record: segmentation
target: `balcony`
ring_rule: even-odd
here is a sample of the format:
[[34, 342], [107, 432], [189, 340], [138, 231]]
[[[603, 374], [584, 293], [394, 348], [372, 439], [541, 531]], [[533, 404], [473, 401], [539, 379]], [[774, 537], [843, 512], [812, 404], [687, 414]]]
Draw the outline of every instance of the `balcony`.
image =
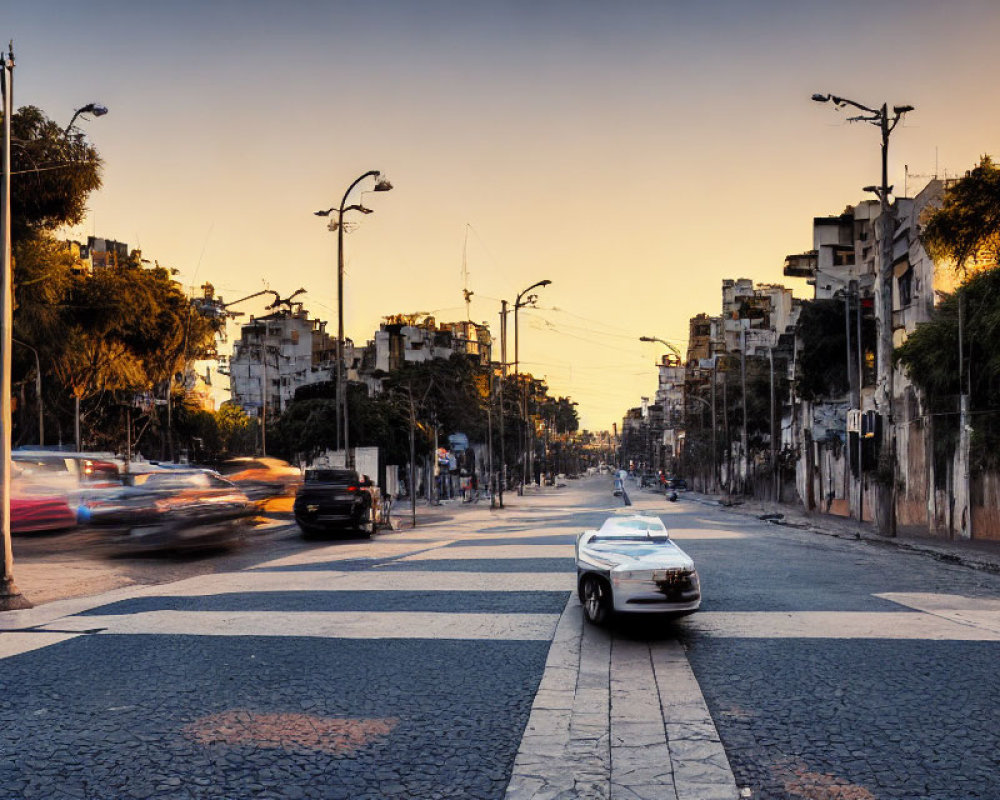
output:
[[814, 250], [799, 254], [788, 255], [785, 259], [783, 272], [784, 276], [793, 277], [808, 278], [814, 275], [818, 265], [817, 260], [817, 252]]

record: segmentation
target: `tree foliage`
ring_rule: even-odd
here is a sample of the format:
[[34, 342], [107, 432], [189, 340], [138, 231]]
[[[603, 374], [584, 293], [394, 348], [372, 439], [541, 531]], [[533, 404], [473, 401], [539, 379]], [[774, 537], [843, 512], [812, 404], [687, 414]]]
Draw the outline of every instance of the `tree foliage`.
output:
[[[849, 379], [847, 361], [847, 334], [843, 299], [818, 299], [803, 302], [798, 323], [798, 332], [802, 345], [796, 363], [796, 392], [800, 398], [809, 401], [825, 398], [840, 398], [849, 391]], [[872, 317], [863, 314], [861, 322], [862, 349], [866, 354], [874, 352], [876, 337], [875, 322]], [[856, 363], [858, 344], [856, 340], [856, 312], [852, 310], [850, 319], [851, 333], [852, 363]]]
[[1000, 255], [1000, 170], [989, 156], [983, 156], [978, 166], [947, 189], [941, 206], [930, 215], [922, 231], [921, 238], [924, 247], [935, 260], [948, 260], [962, 273], [973, 262], [984, 260], [995, 266]]
[[18, 240], [43, 231], [51, 231], [61, 226], [76, 224], [83, 219], [89, 194], [101, 186], [102, 162], [95, 148], [80, 134], [68, 133], [36, 107], [26, 105], [13, 114], [11, 121], [11, 153], [12, 169], [11, 204], [13, 237]]
[[[350, 385], [348, 395], [351, 446], [380, 446], [389, 464], [409, 461], [409, 441], [412, 407], [416, 450], [423, 455], [431, 448], [436, 428], [441, 446], [447, 446], [446, 435], [463, 432], [473, 441], [486, 441], [491, 427], [498, 447], [500, 405], [495, 383], [491, 388], [489, 370], [467, 356], [456, 354], [447, 359], [434, 359], [421, 363], [409, 363], [385, 376], [381, 393], [369, 398], [365, 387], [359, 384]], [[308, 457], [336, 446], [336, 388], [333, 381], [303, 386], [296, 393], [296, 397], [273, 427], [275, 451], [289, 458], [301, 455]], [[504, 401], [505, 448], [508, 454], [517, 453], [520, 424], [519, 386], [534, 387], [528, 404], [530, 413], [553, 425], [560, 434], [577, 430], [578, 422], [574, 403], [567, 398], [551, 398], [544, 384], [522, 374], [517, 382], [509, 376]]]
[[[967, 379], [971, 405], [974, 455], [979, 463], [997, 464], [1000, 460], [1000, 269], [995, 268], [975, 275], [938, 305], [932, 320], [918, 327], [894, 355], [923, 393], [927, 410], [935, 416], [935, 436], [952, 449], [957, 439], [959, 396]], [[959, 366], [959, 306], [964, 306], [964, 346], [967, 363], [973, 365], [965, 376]]]

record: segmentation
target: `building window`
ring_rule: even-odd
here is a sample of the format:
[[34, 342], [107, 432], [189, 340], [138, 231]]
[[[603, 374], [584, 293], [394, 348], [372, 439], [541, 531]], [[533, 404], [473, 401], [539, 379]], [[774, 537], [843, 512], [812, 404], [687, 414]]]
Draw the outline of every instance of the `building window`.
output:
[[906, 307], [910, 305], [912, 300], [912, 293], [913, 271], [912, 266], [898, 277], [898, 288], [900, 304], [901, 307]]

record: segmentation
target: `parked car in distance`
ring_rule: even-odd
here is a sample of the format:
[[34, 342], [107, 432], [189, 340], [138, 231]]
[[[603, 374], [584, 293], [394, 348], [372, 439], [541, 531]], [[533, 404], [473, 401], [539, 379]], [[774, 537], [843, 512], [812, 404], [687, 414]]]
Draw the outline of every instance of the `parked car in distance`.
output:
[[674, 492], [687, 491], [687, 485], [684, 479], [674, 477], [676, 478], [668, 478], [665, 482], [665, 488], [667, 492], [674, 491]]
[[227, 460], [220, 465], [218, 470], [221, 475], [235, 484], [253, 501], [258, 502], [274, 497], [295, 494], [303, 480], [302, 470], [280, 459], [269, 457], [239, 457]]
[[655, 487], [659, 485], [659, 477], [656, 472], [650, 471], [647, 470], [640, 475], [640, 488]]
[[358, 530], [369, 536], [374, 533], [379, 513], [380, 493], [369, 477], [350, 469], [312, 468], [306, 470], [303, 483], [296, 495], [293, 510], [296, 521], [305, 535], [325, 533], [335, 529], [352, 528]]
[[576, 544], [576, 558], [579, 595], [587, 620], [594, 624], [604, 624], [613, 612], [686, 614], [698, 610], [701, 600], [700, 582], [693, 560], [672, 541], [662, 521], [656, 517], [634, 515], [609, 517], [598, 530], [585, 531], [579, 535]]

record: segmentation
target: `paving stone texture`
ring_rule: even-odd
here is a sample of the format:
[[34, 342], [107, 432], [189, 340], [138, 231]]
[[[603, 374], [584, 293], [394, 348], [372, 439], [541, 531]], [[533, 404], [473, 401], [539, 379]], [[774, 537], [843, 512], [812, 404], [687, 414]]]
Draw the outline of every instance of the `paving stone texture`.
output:
[[[160, 586], [131, 586], [0, 615], [0, 799], [210, 798], [570, 798], [702, 800], [967, 800], [1000, 797], [1000, 577], [981, 567], [970, 570], [938, 544], [935, 559], [884, 542], [777, 527], [690, 500], [671, 504], [652, 492], [630, 491], [634, 511], [659, 514], [700, 569], [705, 599], [701, 612], [678, 620], [585, 625], [575, 591], [572, 546], [576, 533], [621, 510], [606, 477], [557, 491], [511, 499], [502, 513], [481, 506], [438, 510], [438, 523], [361, 542], [314, 544], [243, 571], [203, 575]], [[46, 590], [55, 597], [59, 578], [46, 574]]]

